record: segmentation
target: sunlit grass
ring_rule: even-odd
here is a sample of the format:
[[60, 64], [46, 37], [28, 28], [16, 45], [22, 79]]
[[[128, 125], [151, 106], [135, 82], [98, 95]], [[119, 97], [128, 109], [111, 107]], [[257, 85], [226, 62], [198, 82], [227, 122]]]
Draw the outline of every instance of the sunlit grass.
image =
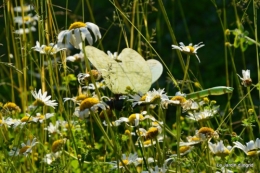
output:
[[[0, 66], [1, 84], [0, 125], [1, 133], [0, 172], [136, 172], [141, 173], [180, 172], [257, 172], [260, 168], [259, 160], [260, 148], [259, 132], [260, 126], [258, 104], [260, 92], [256, 95], [251, 94], [259, 89], [260, 72], [251, 69], [259, 69], [257, 14], [259, 3], [250, 1], [238, 6], [240, 2], [233, 0], [231, 5], [235, 22], [230, 26], [225, 0], [221, 6], [212, 0], [212, 6], [216, 9], [223, 35], [222, 43], [216, 43], [224, 52], [224, 63], [222, 69], [210, 69], [211, 71], [194, 70], [196, 66], [205, 66], [200, 51], [210, 49], [206, 44], [207, 40], [197, 40], [193, 43], [186, 43], [178, 36], [172, 23], [169, 9], [162, 0], [154, 1], [108, 1], [113, 11], [109, 17], [96, 14], [91, 5], [99, 6], [97, 1], [83, 1], [75, 2], [67, 0], [61, 6], [49, 1], [20, 1], [3, 1], [4, 36], [0, 37], [0, 48], [4, 48]], [[165, 33], [172, 41], [172, 45], [167, 45], [163, 48], [173, 53], [167, 57], [160, 56], [165, 52], [156, 49], [156, 45], [165, 41], [156, 35], [163, 30], [155, 24], [164, 23], [169, 33]], [[217, 85], [204, 86], [201, 76], [206, 73], [210, 74], [214, 71], [225, 72], [225, 82]], [[177, 4], [185, 23], [183, 28], [190, 42], [193, 34], [185, 20], [184, 5], [179, 0]], [[249, 61], [257, 61], [248, 67], [247, 51], [255, 45], [255, 56]], [[152, 84], [153, 77], [161, 75], [160, 64], [164, 65], [164, 74]], [[246, 18], [252, 12], [252, 21], [248, 27], [244, 27]], [[155, 21], [151, 24], [150, 15], [160, 13]], [[147, 59], [158, 59], [160, 63], [148, 64]], [[111, 25], [104, 29], [100, 17]], [[172, 55], [176, 58], [174, 65], [168, 63]], [[245, 7], [241, 17], [238, 11], [241, 6]], [[114, 33], [114, 40], [107, 39], [110, 33]], [[206, 83], [213, 83], [216, 79], [210, 78]], [[70, 3], [75, 3], [75, 9], [71, 10]], [[106, 46], [114, 49], [105, 51]], [[255, 80], [256, 73], [259, 80]], [[220, 97], [222, 101], [215, 101]]]

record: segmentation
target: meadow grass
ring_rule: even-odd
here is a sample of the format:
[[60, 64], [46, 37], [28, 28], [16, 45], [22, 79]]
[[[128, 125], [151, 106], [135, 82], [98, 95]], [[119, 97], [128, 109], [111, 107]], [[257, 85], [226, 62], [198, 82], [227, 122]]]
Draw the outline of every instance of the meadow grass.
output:
[[[259, 172], [260, 168], [259, 158], [260, 148], [259, 133], [260, 129], [259, 114], [260, 81], [258, 27], [258, 9], [260, 4], [258, 0], [241, 1], [233, 0], [229, 2], [211, 0], [211, 16], [217, 17], [221, 38], [213, 47], [225, 53], [219, 57], [221, 64], [217, 67], [211, 59], [212, 47], [207, 46], [208, 40], [199, 40], [200, 34], [210, 32], [206, 27], [202, 32], [196, 33], [190, 27], [190, 15], [184, 2], [179, 0], [170, 2], [147, 0], [71, 1], [37, 0], [33, 1], [3, 0], [2, 6], [3, 12], [2, 18], [4, 23], [0, 37], [1, 48], [0, 71], [0, 99], [0, 128], [1, 132], [0, 151], [0, 172], [97, 172], [161, 173], [169, 172]], [[182, 24], [180, 29], [175, 25], [173, 12], [177, 7]], [[159, 61], [152, 66], [147, 63], [147, 59], [155, 59]], [[186, 40], [192, 42], [192, 38], [196, 38], [195, 44], [188, 44]], [[160, 63], [164, 70], [161, 76]], [[172, 45], [164, 45], [170, 40]], [[214, 72], [219, 73], [216, 79]], [[200, 54], [204, 49], [206, 53]]]

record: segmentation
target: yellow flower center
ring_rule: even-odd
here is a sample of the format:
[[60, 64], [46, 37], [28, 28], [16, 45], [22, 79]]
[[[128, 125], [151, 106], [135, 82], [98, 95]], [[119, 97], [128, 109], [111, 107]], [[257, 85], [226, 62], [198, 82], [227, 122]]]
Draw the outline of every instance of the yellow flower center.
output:
[[146, 135], [146, 139], [150, 139], [155, 138], [158, 134], [159, 133], [158, 128], [154, 127], [150, 127], [152, 128], [148, 128], [150, 129], [148, 130]]
[[130, 123], [133, 123], [137, 117], [139, 115], [139, 120], [142, 120], [144, 118], [142, 114], [135, 114], [131, 114], [128, 119]]
[[122, 160], [122, 161], [123, 163], [121, 163], [120, 161], [120, 164], [118, 165], [123, 166], [123, 164], [124, 163], [124, 165], [126, 165], [130, 162], [127, 160]]
[[76, 97], [76, 99], [77, 101], [84, 100], [87, 98], [88, 98], [88, 96], [84, 94], [80, 94], [80, 95]]
[[191, 146], [182, 146], [179, 148], [180, 152], [180, 153], [184, 153], [191, 148], [189, 147]]
[[36, 99], [33, 104], [35, 106], [44, 106], [45, 104], [42, 100], [38, 99]]
[[44, 115], [40, 115], [35, 117], [41, 120], [45, 119], [45, 116]]
[[207, 134], [213, 134], [214, 132], [215, 131], [211, 128], [207, 127], [203, 127], [199, 129], [198, 133]]
[[30, 21], [32, 18], [29, 16], [24, 16], [23, 19], [24, 22]]
[[22, 154], [26, 152], [28, 148], [29, 150], [30, 146], [26, 146], [22, 147], [19, 151], [19, 154]]
[[188, 49], [189, 47], [190, 53], [193, 53], [195, 49], [193, 48], [195, 47], [190, 46], [186, 46]]
[[146, 94], [142, 96], [140, 100], [141, 101], [145, 101], [147, 96], [147, 94]]
[[143, 142], [144, 147], [146, 145], [150, 145], [152, 142], [152, 140], [147, 140]]
[[69, 28], [69, 30], [72, 30], [77, 28], [86, 27], [87, 25], [85, 23], [81, 22], [75, 22], [71, 24]]
[[218, 156], [226, 156], [230, 154], [230, 152], [226, 147], [223, 152], [219, 152], [215, 154]]
[[54, 47], [50, 46], [45, 46], [44, 49], [45, 52], [48, 53], [55, 52], [55, 51]]
[[63, 140], [65, 139], [59, 139], [61, 140], [57, 140], [53, 142], [52, 147], [52, 152], [56, 152], [60, 150], [65, 141]]
[[251, 150], [253, 151], [248, 151], [247, 154], [249, 156], [253, 156], [257, 155], [257, 151], [255, 150]]
[[200, 138], [195, 136], [194, 135], [191, 139], [191, 141], [200, 141]]
[[182, 96], [175, 96], [170, 99], [173, 101], [179, 101], [181, 104], [185, 102], [187, 100]]
[[18, 107], [20, 106], [18, 106], [14, 103], [13, 102], [9, 102], [7, 103], [3, 106], [3, 109], [6, 109], [10, 111], [13, 110], [19, 112], [22, 110]]
[[124, 134], [128, 136], [132, 135], [130, 134], [132, 133], [128, 130], [125, 130], [125, 133]]
[[4, 121], [0, 120], [0, 124], [3, 124], [3, 122]]
[[86, 99], [82, 101], [79, 107], [80, 107], [80, 111], [82, 111], [86, 109], [88, 109], [95, 105], [95, 104], [99, 103], [99, 100], [96, 98], [86, 98]]
[[24, 116], [21, 120], [21, 122], [27, 122], [31, 120], [32, 119], [28, 117], [30, 116]]

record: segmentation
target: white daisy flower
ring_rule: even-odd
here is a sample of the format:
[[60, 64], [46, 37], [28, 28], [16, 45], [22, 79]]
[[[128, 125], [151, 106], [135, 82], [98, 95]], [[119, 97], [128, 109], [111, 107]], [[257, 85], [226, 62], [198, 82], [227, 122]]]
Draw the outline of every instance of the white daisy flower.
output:
[[255, 142], [252, 140], [251, 140], [247, 143], [245, 144], [247, 145], [244, 145], [237, 141], [232, 143], [236, 144], [232, 147], [237, 148], [238, 148], [244, 151], [244, 153], [248, 156], [254, 156], [259, 154], [260, 152], [260, 140], [258, 137]]
[[166, 173], [167, 171], [166, 163], [165, 165], [164, 163], [162, 168], [161, 168], [157, 166], [154, 167], [154, 171], [151, 167], [149, 170], [150, 171], [143, 171], [140, 173]]
[[75, 108], [75, 112], [72, 114], [82, 119], [87, 118], [88, 118], [91, 112], [94, 112], [98, 110], [98, 108], [100, 108], [105, 111], [107, 106], [105, 102], [101, 101], [97, 98], [95, 96], [93, 97], [89, 97], [85, 99], [80, 103], [79, 107], [77, 107]]
[[153, 89], [153, 91], [149, 91], [145, 94], [139, 93], [134, 95], [130, 95], [130, 96], [132, 98], [127, 100], [134, 102], [132, 104], [133, 107], [137, 105], [146, 104], [150, 103], [151, 105], [156, 106], [158, 103], [159, 102], [162, 107], [164, 107], [165, 101], [165, 100], [169, 100], [168, 96], [165, 93], [164, 89], [159, 89], [157, 90]]
[[250, 77], [250, 70], [242, 70], [242, 77], [238, 74], [237, 73], [238, 76], [241, 80], [242, 81], [241, 84], [246, 87], [251, 85], [252, 83], [252, 79]]
[[84, 55], [81, 51], [80, 53], [75, 54], [71, 56], [66, 57], [66, 61], [75, 62], [84, 62]]
[[16, 12], [28, 12], [34, 9], [35, 8], [31, 5], [24, 5], [22, 6], [17, 6], [12, 9]]
[[21, 144], [22, 147], [19, 149], [15, 147], [9, 152], [9, 156], [12, 156], [23, 155], [27, 157], [29, 153], [33, 152], [32, 151], [32, 148], [39, 142], [36, 142], [36, 138], [35, 137], [32, 141], [29, 139], [26, 144], [24, 143]]
[[[135, 161], [139, 158], [138, 157], [137, 153], [132, 154], [131, 152], [128, 157], [124, 154], [122, 156], [122, 162], [119, 161], [119, 169], [124, 168], [124, 164], [126, 166], [133, 164], [134, 166], [138, 166], [134, 164], [138, 163]], [[118, 168], [117, 161], [111, 161], [113, 162], [109, 162], [113, 167], [110, 169], [116, 169]]]
[[122, 61], [120, 57], [120, 55], [119, 57], [117, 52], [113, 52], [115, 53], [113, 54], [109, 51], [107, 51], [108, 56], [112, 59], [116, 61], [121, 62]]
[[221, 141], [215, 144], [214, 144], [210, 142], [208, 142], [209, 148], [213, 154], [217, 155], [218, 156], [226, 156], [230, 154], [231, 153], [232, 147], [230, 146], [224, 146], [222, 139]]
[[49, 134], [55, 134], [55, 133], [59, 134], [60, 133], [59, 129], [60, 125], [59, 121], [56, 121], [55, 125], [54, 126], [51, 122], [48, 124], [50, 125], [43, 129], [46, 130], [47, 130]]
[[155, 138], [157, 139], [151, 139], [143, 140], [142, 142], [142, 138], [138, 138], [138, 139], [135, 144], [137, 146], [139, 146], [140, 143], [141, 147], [145, 147], [144, 148], [156, 145], [157, 142], [162, 142], [164, 141], [164, 137], [160, 135]]
[[[128, 118], [124, 117], [121, 117], [117, 120], [113, 122], [112, 123], [111, 125], [117, 126], [121, 125], [121, 123], [125, 122], [128, 126], [132, 126], [130, 125], [133, 124], [135, 125], [131, 127], [133, 127], [138, 126], [140, 121], [142, 121], [146, 119], [150, 119], [152, 121], [156, 121], [156, 120], [153, 116], [149, 115], [145, 115], [146, 113], [145, 111], [140, 114], [141, 113], [137, 113], [131, 114]], [[106, 122], [104, 120], [103, 124], [107, 126]]]
[[215, 107], [208, 109], [205, 108], [203, 111], [197, 112], [188, 112], [189, 115], [186, 115], [187, 118], [191, 120], [196, 121], [206, 120], [212, 118], [216, 113], [217, 115], [218, 108], [220, 107], [216, 106]]
[[204, 138], [199, 137], [201, 136], [194, 135], [196, 136], [190, 136], [186, 137], [187, 141], [187, 142], [180, 141], [182, 142], [180, 142], [180, 146], [188, 146], [195, 145], [202, 142], [206, 140], [205, 136]]
[[36, 21], [38, 20], [38, 16], [37, 15], [33, 16], [31, 15], [33, 14], [29, 14], [26, 16], [20, 16], [14, 17], [14, 22], [18, 24], [20, 26], [24, 24], [29, 25], [29, 24], [32, 25], [36, 25], [37, 23]]
[[62, 153], [62, 151], [59, 151], [54, 153], [52, 152], [50, 153], [45, 155], [43, 159], [43, 162], [47, 163], [49, 165], [57, 159], [60, 158], [60, 157]]
[[31, 28], [21, 28], [17, 30], [14, 31], [15, 34], [24, 35], [22, 34], [27, 34], [31, 32], [35, 32], [36, 30], [37, 29], [33, 26], [29, 27]]
[[180, 44], [180, 46], [172, 45], [173, 50], [174, 49], [177, 49], [184, 53], [188, 54], [189, 55], [195, 55], [200, 63], [200, 60], [198, 56], [197, 55], [197, 50], [202, 47], [206, 45], [202, 44], [204, 42], [201, 42], [196, 45], [192, 46], [192, 43], [191, 43], [187, 46], [185, 46], [182, 42], [178, 43]]
[[63, 50], [67, 49], [65, 48], [58, 48], [58, 46], [53, 44], [54, 43], [50, 43], [49, 46], [44, 45], [40, 46], [40, 44], [37, 40], [36, 42], [36, 46], [31, 48], [35, 51], [41, 52], [39, 53], [42, 54], [51, 54], [51, 55], [55, 54], [60, 51]]
[[96, 39], [101, 39], [101, 34], [99, 30], [99, 27], [93, 23], [87, 22], [86, 23], [80, 22], [73, 22], [75, 23], [71, 24], [68, 30], [61, 31], [58, 36], [58, 43], [59, 47], [67, 47], [69, 43], [78, 49], [82, 49], [82, 40], [83, 42], [86, 38], [87, 40], [87, 41], [91, 46], [93, 43], [93, 39], [91, 34], [90, 31], [94, 34], [95, 40], [96, 41], [98, 40]]
[[36, 116], [31, 118], [33, 119], [30, 121], [36, 122], [34, 123], [40, 122], [38, 123], [43, 123], [43, 121], [50, 118], [54, 116], [54, 113], [46, 113], [45, 115], [39, 114], [41, 113], [36, 113]]
[[35, 91], [31, 91], [32, 94], [35, 99], [36, 99], [34, 103], [33, 104], [34, 107], [39, 106], [49, 106], [55, 109], [55, 106], [59, 105], [58, 104], [57, 102], [56, 104], [56, 100], [50, 100], [51, 98], [51, 96], [47, 96], [47, 92], [46, 91], [42, 94], [41, 88], [38, 92], [38, 94], [35, 88]]
[[[104, 90], [106, 87], [105, 80], [103, 80], [99, 82], [96, 82], [96, 85], [97, 89], [101, 89], [100, 88]], [[95, 85], [92, 83], [88, 84], [90, 85], [84, 86], [83, 85], [82, 89], [95, 90]]]
[[[188, 145], [186, 146], [180, 146], [179, 151], [180, 151], [180, 155], [182, 156], [188, 154], [190, 151], [191, 153], [191, 150], [195, 147], [193, 146]], [[169, 157], [171, 157], [175, 156], [176, 158], [177, 154], [174, 154]]]

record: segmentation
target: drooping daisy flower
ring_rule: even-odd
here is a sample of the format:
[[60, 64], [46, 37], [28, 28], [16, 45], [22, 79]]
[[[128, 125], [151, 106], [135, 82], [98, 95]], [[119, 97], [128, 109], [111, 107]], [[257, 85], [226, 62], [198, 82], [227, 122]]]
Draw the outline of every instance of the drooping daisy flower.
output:
[[96, 41], [98, 40], [96, 39], [101, 39], [101, 34], [99, 30], [99, 27], [93, 23], [87, 22], [86, 23], [80, 22], [73, 22], [75, 23], [71, 24], [68, 30], [61, 31], [58, 36], [58, 43], [59, 47], [67, 47], [69, 43], [78, 49], [82, 49], [82, 43], [86, 38], [87, 40], [87, 41], [91, 46], [93, 43], [93, 39], [91, 34], [90, 31], [94, 34], [95, 40]]
[[17, 6], [12, 9], [16, 12], [27, 12], [32, 10], [35, 8], [31, 5], [24, 5], [22, 6]]
[[[95, 82], [97, 89], [101, 89], [100, 88], [104, 90], [107, 86], [106, 87], [105, 80], [103, 80], [99, 82]], [[90, 85], [84, 86], [83, 85], [82, 89], [95, 90], [95, 85], [92, 83], [88, 84]]]
[[227, 146], [227, 147], [224, 145], [222, 139], [221, 141], [215, 144], [214, 144], [210, 142], [208, 142], [209, 148], [213, 154], [217, 155], [218, 156], [226, 156], [230, 154], [232, 149], [232, 147], [231, 146]]
[[37, 15], [33, 16], [31, 15], [33, 14], [29, 14], [26, 16], [20, 16], [14, 17], [14, 22], [18, 24], [20, 26], [24, 24], [29, 25], [34, 25], [38, 24], [35, 22], [38, 20], [38, 16]]
[[36, 142], [36, 138], [35, 138], [32, 140], [28, 139], [26, 144], [24, 143], [21, 144], [22, 147], [19, 149], [14, 147], [9, 153], [10, 157], [11, 156], [23, 155], [27, 157], [28, 154], [32, 152], [32, 148], [39, 142]]
[[40, 44], [37, 40], [36, 42], [36, 46], [31, 48], [35, 51], [41, 52], [39, 53], [42, 54], [51, 54], [51, 55], [55, 54], [60, 51], [63, 50], [67, 49], [65, 48], [58, 48], [58, 46], [53, 44], [54, 43], [50, 43], [49, 46], [44, 45], [40, 46]]
[[164, 141], [164, 137], [160, 135], [155, 138], [157, 139], [149, 139], [142, 141], [142, 138], [139, 137], [135, 144], [137, 146], [139, 146], [140, 143], [141, 147], [146, 147], [144, 148], [156, 145], [157, 142], [162, 142]]
[[213, 137], [217, 139], [218, 137], [219, 139], [219, 137], [218, 133], [211, 128], [207, 127], [202, 127], [198, 130], [196, 130], [196, 136], [197, 136], [202, 139], [205, 140], [205, 139], [209, 139]]
[[260, 152], [260, 140], [258, 137], [255, 142], [252, 140], [251, 140], [247, 143], [245, 144], [247, 145], [244, 145], [237, 141], [232, 143], [236, 144], [234, 146], [234, 148], [238, 148], [244, 151], [244, 153], [248, 156], [254, 156], [259, 154]]
[[180, 46], [172, 45], [173, 50], [174, 49], [177, 49], [186, 54], [191, 55], [195, 55], [200, 63], [200, 60], [198, 56], [197, 55], [197, 50], [202, 47], [206, 45], [202, 44], [202, 42], [201, 42], [196, 45], [192, 46], [192, 43], [191, 43], [187, 46], [185, 46], [182, 42], [178, 43], [180, 44]]
[[242, 81], [241, 84], [246, 87], [251, 86], [252, 82], [252, 79], [250, 77], [250, 70], [242, 70], [242, 77], [238, 74], [237, 73], [238, 76], [241, 80]]
[[46, 91], [42, 94], [41, 88], [38, 92], [38, 94], [35, 88], [35, 91], [31, 91], [32, 94], [35, 99], [36, 99], [32, 106], [36, 107], [37, 106], [49, 106], [55, 109], [55, 105], [56, 106], [59, 104], [55, 102], [57, 101], [55, 100], [50, 100], [51, 98], [51, 96], [47, 96], [47, 92]]
[[80, 73], [77, 75], [78, 81], [80, 84], [85, 85], [87, 81], [91, 81], [91, 75], [89, 74], [92, 74], [95, 80], [100, 80], [101, 78], [101, 72], [100, 72], [97, 70], [91, 70], [90, 72], [84, 73]]

